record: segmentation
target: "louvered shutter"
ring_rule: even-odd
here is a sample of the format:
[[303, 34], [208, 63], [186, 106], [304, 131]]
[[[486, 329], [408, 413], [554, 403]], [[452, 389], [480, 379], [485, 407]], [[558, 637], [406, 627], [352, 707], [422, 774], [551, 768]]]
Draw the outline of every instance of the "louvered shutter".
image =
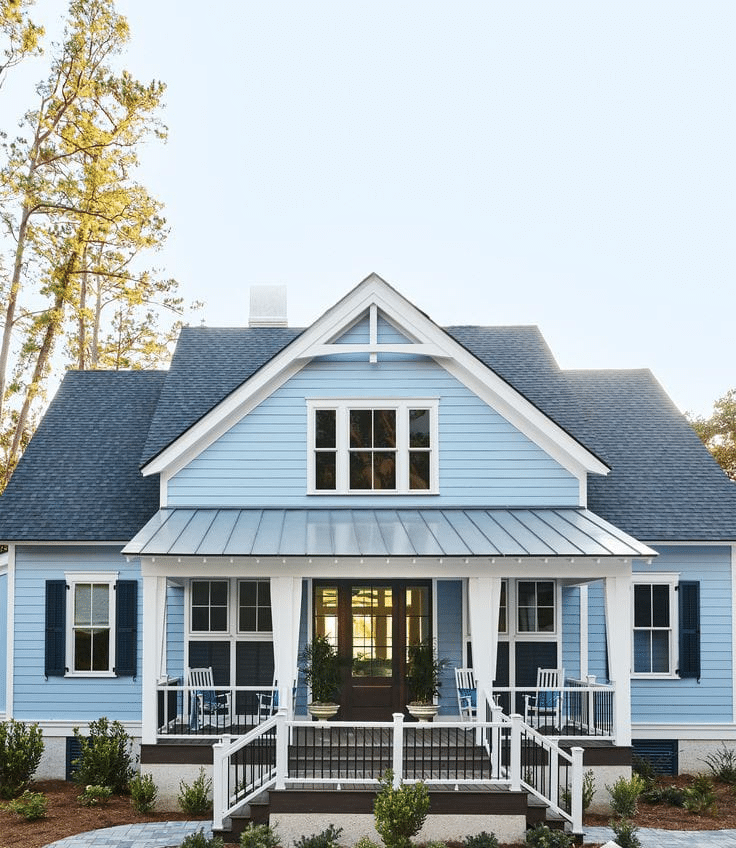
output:
[[678, 586], [679, 602], [679, 668], [678, 673], [681, 678], [700, 678], [701, 673], [700, 652], [700, 610], [699, 581], [681, 581]]
[[64, 676], [66, 670], [65, 659], [66, 627], [66, 597], [67, 585], [65, 580], [48, 580], [46, 584], [45, 615], [45, 677], [58, 676]]
[[137, 598], [138, 582], [122, 580], [116, 583], [116, 658], [115, 673], [119, 676], [136, 676], [137, 672]]

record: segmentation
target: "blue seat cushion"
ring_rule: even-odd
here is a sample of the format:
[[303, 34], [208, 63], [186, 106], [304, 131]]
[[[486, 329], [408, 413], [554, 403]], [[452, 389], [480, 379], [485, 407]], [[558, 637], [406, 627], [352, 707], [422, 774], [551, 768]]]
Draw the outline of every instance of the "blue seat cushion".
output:
[[540, 709], [552, 710], [556, 709], [557, 704], [559, 697], [559, 693], [551, 691], [537, 692], [537, 708]]
[[197, 690], [196, 696], [201, 699], [203, 711], [209, 713], [226, 711], [227, 707], [227, 696], [223, 694], [219, 694], [214, 690]]
[[470, 705], [474, 710], [477, 706], [477, 694], [475, 688], [464, 688], [460, 687], [458, 691], [461, 699], [465, 699], [469, 700]]

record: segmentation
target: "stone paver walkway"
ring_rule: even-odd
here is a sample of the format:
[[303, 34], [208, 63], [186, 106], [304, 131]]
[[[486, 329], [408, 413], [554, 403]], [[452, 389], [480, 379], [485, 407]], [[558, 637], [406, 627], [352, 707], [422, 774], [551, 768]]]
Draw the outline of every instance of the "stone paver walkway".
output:
[[[636, 833], [641, 843], [643, 848], [736, 848], [736, 830], [694, 831], [677, 831], [648, 828], [640, 828]], [[609, 827], [592, 827], [585, 829], [585, 842], [603, 843], [614, 839], [614, 833]]]
[[45, 848], [169, 848], [169, 846], [179, 846], [186, 836], [203, 828], [206, 838], [212, 837], [211, 821], [170, 821], [123, 825], [90, 831], [61, 839], [50, 844]]

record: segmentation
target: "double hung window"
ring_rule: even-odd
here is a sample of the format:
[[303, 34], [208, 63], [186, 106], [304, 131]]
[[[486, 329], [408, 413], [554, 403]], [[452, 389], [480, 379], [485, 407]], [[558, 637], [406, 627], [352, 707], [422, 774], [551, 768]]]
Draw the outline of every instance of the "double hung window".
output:
[[633, 674], [673, 676], [675, 669], [675, 647], [674, 636], [677, 631], [677, 610], [675, 600], [676, 577], [668, 580], [666, 576], [656, 582], [635, 582], [633, 588]]
[[66, 655], [72, 661], [67, 670], [68, 675], [93, 676], [113, 675], [115, 666], [115, 598], [113, 593], [118, 574], [67, 574], [67, 621], [70, 625], [68, 629]]
[[343, 493], [431, 493], [437, 491], [437, 400], [417, 400], [403, 401], [309, 401], [308, 408], [310, 429], [309, 492], [317, 494], [334, 492]]

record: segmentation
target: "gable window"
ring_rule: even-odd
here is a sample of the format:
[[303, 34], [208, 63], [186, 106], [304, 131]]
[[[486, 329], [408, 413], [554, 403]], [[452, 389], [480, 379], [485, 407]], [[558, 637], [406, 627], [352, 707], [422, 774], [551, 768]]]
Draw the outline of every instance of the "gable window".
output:
[[674, 676], [675, 668], [675, 647], [674, 638], [677, 631], [677, 614], [675, 594], [676, 576], [658, 575], [656, 582], [634, 582], [633, 587], [633, 674], [644, 675]]
[[384, 401], [383, 402], [358, 400], [308, 401], [309, 427], [309, 493], [432, 493], [437, 491], [437, 400]]

